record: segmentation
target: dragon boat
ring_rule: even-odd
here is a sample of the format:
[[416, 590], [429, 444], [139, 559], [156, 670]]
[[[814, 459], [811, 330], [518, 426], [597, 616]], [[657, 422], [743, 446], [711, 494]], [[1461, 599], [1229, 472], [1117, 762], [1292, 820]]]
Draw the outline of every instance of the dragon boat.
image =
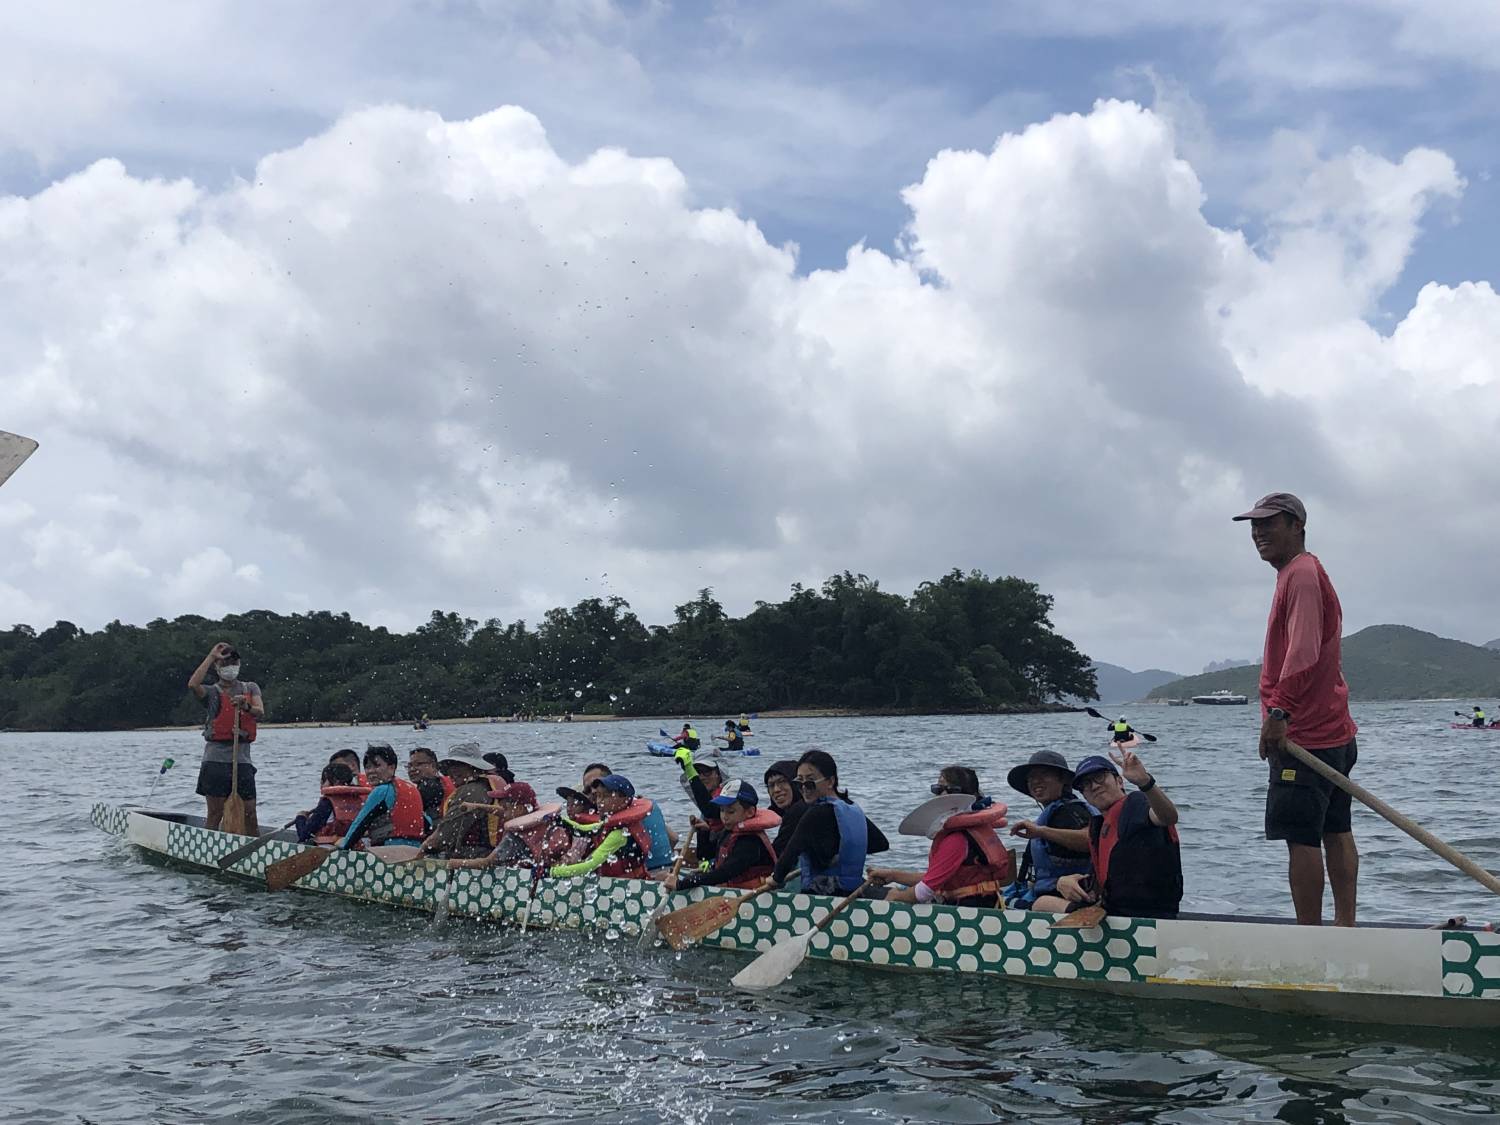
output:
[[[977, 974], [1015, 983], [1090, 990], [1132, 998], [1206, 1002], [1280, 1013], [1409, 1026], [1500, 1028], [1500, 932], [1384, 923], [1348, 928], [1298, 927], [1288, 921], [1185, 914], [1174, 921], [1112, 917], [1089, 929], [1053, 928], [1054, 915], [1025, 911], [859, 900], [811, 940], [810, 957], [865, 968]], [[391, 864], [368, 852], [340, 852], [293, 885], [299, 889], [418, 911], [466, 917], [525, 927], [593, 930], [614, 936], [639, 935], [658, 913], [725, 892], [710, 887], [675, 893], [652, 881], [602, 878], [533, 880], [529, 871], [510, 868], [448, 871], [445, 867]], [[217, 861], [246, 838], [205, 829], [201, 817], [98, 803], [90, 814], [95, 827], [177, 865], [218, 872]], [[699, 944], [747, 955], [811, 929], [835, 904], [830, 898], [775, 891], [743, 904], [735, 919]], [[294, 842], [274, 838], [224, 874], [263, 883], [267, 866], [304, 849]]]

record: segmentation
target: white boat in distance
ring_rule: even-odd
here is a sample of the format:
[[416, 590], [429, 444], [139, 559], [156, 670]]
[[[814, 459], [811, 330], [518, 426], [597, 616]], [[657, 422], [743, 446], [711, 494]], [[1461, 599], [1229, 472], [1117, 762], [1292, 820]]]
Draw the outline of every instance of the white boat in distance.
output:
[[1192, 697], [1192, 703], [1208, 705], [1247, 705], [1248, 697], [1243, 694], [1231, 693], [1223, 688], [1209, 694]]

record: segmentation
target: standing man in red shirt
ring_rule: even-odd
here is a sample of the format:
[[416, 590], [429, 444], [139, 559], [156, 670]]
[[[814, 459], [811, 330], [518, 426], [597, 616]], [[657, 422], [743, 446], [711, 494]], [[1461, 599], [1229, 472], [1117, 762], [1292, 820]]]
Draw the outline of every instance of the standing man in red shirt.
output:
[[1261, 558], [1276, 569], [1277, 577], [1266, 633], [1259, 689], [1263, 715], [1258, 754], [1271, 768], [1265, 820], [1266, 839], [1287, 841], [1289, 856], [1289, 881], [1298, 924], [1322, 925], [1325, 863], [1334, 898], [1334, 925], [1354, 926], [1359, 858], [1352, 832], [1350, 796], [1285, 753], [1288, 737], [1343, 774], [1349, 774], [1357, 760], [1356, 727], [1348, 710], [1348, 690], [1340, 668], [1342, 614], [1338, 597], [1318, 558], [1305, 550], [1306, 508], [1295, 495], [1275, 492], [1260, 499], [1251, 510], [1232, 519], [1250, 521], [1252, 540]]

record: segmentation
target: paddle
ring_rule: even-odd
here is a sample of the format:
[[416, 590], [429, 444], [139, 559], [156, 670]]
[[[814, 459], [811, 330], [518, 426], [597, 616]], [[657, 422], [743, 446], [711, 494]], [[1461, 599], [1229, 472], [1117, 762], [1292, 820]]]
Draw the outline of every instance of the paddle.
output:
[[[1085, 712], [1092, 717], [1108, 722], [1112, 721], [1091, 707], [1084, 707]], [[1156, 736], [1137, 730], [1132, 732], [1149, 742], [1157, 742]]]
[[145, 801], [150, 801], [161, 778], [170, 769], [175, 765], [175, 760], [170, 757], [164, 759], [158, 773], [153, 780], [146, 796]]
[[1099, 925], [1108, 913], [1104, 905], [1091, 905], [1067, 914], [1053, 921], [1050, 928], [1055, 929], [1090, 928]]
[[4, 484], [11, 476], [38, 448], [36, 440], [0, 430], [0, 485]]
[[269, 843], [279, 838], [283, 832], [295, 825], [296, 821], [295, 817], [279, 829], [264, 834], [228, 852], [216, 862], [220, 870], [226, 870], [236, 863], [252, 854]]
[[[246, 834], [247, 816], [243, 799], [239, 796], [237, 763], [240, 734], [240, 714], [237, 705], [233, 717], [233, 737], [231, 767], [231, 794], [226, 798], [219, 829], [226, 832], [241, 835]], [[234, 705], [234, 698], [225, 691], [221, 698], [221, 705]]]
[[785, 940], [763, 953], [731, 979], [736, 987], [752, 990], [762, 990], [775, 987], [787, 979], [806, 958], [814, 935], [828, 926], [836, 916], [858, 899], [870, 882], [867, 878], [855, 891], [841, 901], [809, 930]]
[[656, 927], [674, 950], [678, 951], [718, 930], [737, 917], [740, 906], [775, 887], [768, 881], [745, 894], [710, 898], [689, 905], [655, 919]]
[[[638, 941], [641, 948], [646, 948], [654, 941], [655, 927], [663, 916], [669, 897], [670, 891], [661, 900], [649, 918], [643, 923]], [[694, 830], [690, 819], [689, 827], [682, 836], [676, 857], [667, 881], [675, 882], [684, 863], [689, 846], [694, 834]]]
[[267, 867], [266, 872], [266, 883], [269, 891], [281, 891], [299, 879], [315, 870], [337, 853], [338, 849], [315, 847], [303, 851]]
[[1361, 802], [1401, 830], [1496, 894], [1500, 896], [1500, 880], [1473, 860], [1436, 837], [1424, 828], [1393, 809], [1382, 800], [1369, 792], [1292, 741], [1286, 740], [1284, 744], [1288, 753], [1300, 762]]

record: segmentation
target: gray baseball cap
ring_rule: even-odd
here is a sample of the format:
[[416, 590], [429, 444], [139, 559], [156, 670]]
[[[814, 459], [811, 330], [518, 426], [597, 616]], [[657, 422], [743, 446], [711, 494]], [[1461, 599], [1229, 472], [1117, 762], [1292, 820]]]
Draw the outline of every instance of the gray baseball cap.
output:
[[1290, 514], [1299, 522], [1305, 524], [1307, 519], [1305, 507], [1298, 497], [1290, 493], [1278, 492], [1264, 496], [1258, 500], [1252, 509], [1231, 518], [1235, 521], [1259, 519], [1282, 513]]

